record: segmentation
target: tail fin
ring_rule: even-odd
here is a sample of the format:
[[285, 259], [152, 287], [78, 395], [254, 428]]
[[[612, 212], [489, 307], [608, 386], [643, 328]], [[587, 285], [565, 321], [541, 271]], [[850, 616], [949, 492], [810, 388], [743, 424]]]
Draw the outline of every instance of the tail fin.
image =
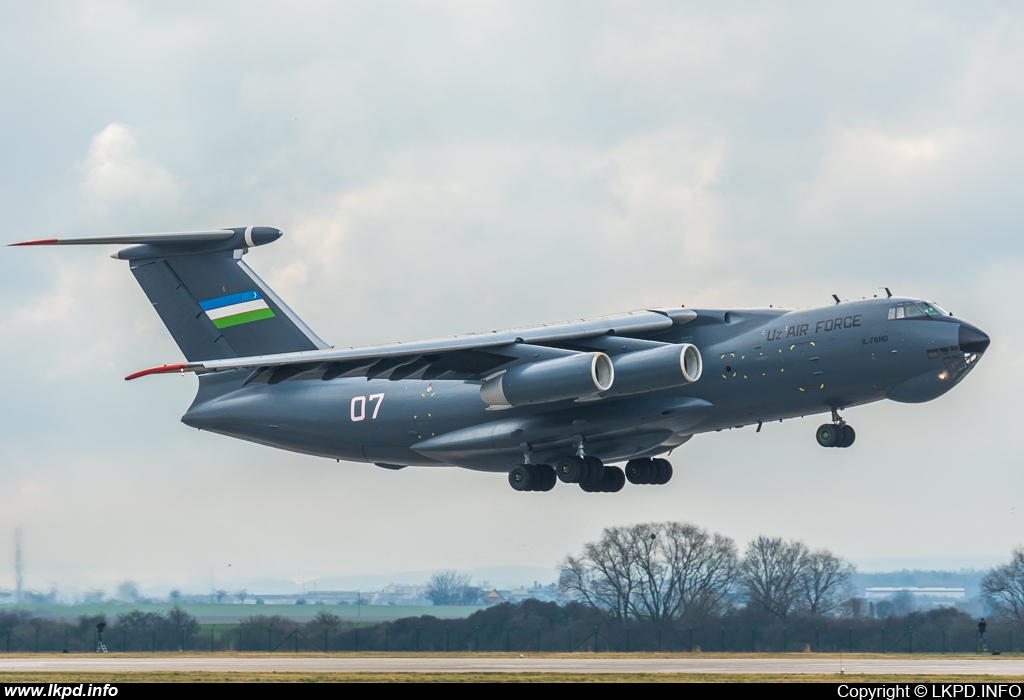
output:
[[61, 245], [115, 243], [138, 243], [111, 256], [129, 261], [131, 270], [186, 359], [191, 361], [293, 352], [328, 348], [241, 259], [249, 247], [272, 242], [281, 236], [280, 230], [268, 227], [251, 227], [209, 231], [33, 241], [14, 245]]

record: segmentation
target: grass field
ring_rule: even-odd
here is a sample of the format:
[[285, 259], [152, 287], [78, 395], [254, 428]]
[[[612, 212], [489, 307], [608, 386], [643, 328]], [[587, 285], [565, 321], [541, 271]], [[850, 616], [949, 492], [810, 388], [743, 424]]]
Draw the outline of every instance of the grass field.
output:
[[[332, 605], [267, 605], [218, 603], [183, 603], [178, 606], [200, 621], [235, 622], [248, 616], [265, 615], [277, 615], [301, 622], [313, 618], [321, 611], [327, 611], [347, 620], [365, 620], [375, 622], [426, 615], [448, 619], [465, 618], [484, 606], [440, 606]], [[105, 615], [110, 621], [118, 615], [134, 611], [164, 613], [174, 606], [169, 603], [135, 603], [101, 602], [75, 605], [20, 605], [0, 606], [0, 611], [25, 611], [42, 617], [75, 619], [83, 615], [90, 616]]]

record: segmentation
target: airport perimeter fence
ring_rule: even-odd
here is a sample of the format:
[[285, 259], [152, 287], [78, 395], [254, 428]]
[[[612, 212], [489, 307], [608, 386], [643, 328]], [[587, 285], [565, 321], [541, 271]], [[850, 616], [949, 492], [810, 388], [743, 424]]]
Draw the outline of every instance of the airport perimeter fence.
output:
[[[111, 620], [102, 631], [102, 642], [109, 652], [149, 653], [164, 652], [250, 652], [271, 653], [330, 652], [566, 653], [633, 652], [816, 653], [970, 653], [979, 651], [977, 621], [952, 609], [881, 619], [860, 618], [792, 617], [784, 621], [745, 613], [670, 622], [616, 621], [598, 610], [529, 602], [519, 605], [503, 605], [456, 620], [426, 616], [371, 624], [337, 620], [297, 622], [282, 616], [254, 616], [235, 623], [201, 624], [189, 615], [127, 615]], [[71, 621], [34, 617], [24, 613], [0, 613], [0, 652], [13, 653], [95, 652], [100, 645], [99, 617], [84, 617]], [[1024, 629], [1006, 622], [991, 622], [987, 630], [987, 652], [1019, 653], [1024, 640]]]

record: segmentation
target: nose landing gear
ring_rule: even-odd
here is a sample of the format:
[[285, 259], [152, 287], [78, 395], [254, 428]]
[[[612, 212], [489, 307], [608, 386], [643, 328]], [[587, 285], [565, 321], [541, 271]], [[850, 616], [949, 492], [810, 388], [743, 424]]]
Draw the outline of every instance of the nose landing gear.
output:
[[819, 426], [816, 432], [816, 437], [818, 444], [824, 447], [840, 447], [844, 448], [849, 447], [854, 443], [856, 436], [855, 430], [839, 415], [837, 410], [833, 408], [832, 413], [833, 422]]

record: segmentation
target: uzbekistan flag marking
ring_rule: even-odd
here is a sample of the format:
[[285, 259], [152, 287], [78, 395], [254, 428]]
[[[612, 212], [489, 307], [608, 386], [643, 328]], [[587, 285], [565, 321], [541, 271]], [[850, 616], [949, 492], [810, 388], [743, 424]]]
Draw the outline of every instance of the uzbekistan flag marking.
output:
[[276, 316], [256, 290], [229, 295], [200, 302], [200, 306], [218, 329], [229, 327]]

